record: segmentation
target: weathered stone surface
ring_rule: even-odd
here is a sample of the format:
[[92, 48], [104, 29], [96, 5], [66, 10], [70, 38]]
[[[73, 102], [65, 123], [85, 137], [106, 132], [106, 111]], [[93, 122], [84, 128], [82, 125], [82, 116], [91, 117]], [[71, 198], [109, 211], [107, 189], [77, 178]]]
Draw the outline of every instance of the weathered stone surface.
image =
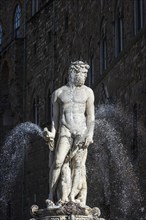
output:
[[46, 216], [39, 218], [32, 218], [29, 220], [38, 220], [36, 219], [41, 220], [93, 220], [91, 219], [98, 220], [105, 220], [102, 218], [97, 218], [96, 216], [96, 218], [84, 216], [76, 215], [65, 216], [61, 215], [63, 216]]
[[[96, 207], [92, 208], [85, 206], [83, 207], [76, 203], [72, 202], [66, 202], [66, 203], [59, 205], [49, 206], [48, 205], [46, 209], [39, 209], [39, 207], [35, 205], [32, 206], [30, 212], [34, 219], [39, 219], [58, 220], [62, 220], [67, 219], [67, 220], [71, 219], [71, 220], [75, 219], [80, 220], [92, 220], [90, 219], [97, 220], [105, 220], [101, 218], [100, 217], [100, 213], [101, 215], [99, 208]], [[47, 199], [46, 202], [47, 204]]]

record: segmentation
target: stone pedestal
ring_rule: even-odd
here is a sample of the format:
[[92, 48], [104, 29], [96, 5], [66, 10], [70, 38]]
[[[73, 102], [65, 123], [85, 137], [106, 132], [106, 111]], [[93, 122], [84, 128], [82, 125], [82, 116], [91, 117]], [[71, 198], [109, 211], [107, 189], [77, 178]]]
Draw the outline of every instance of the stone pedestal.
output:
[[61, 203], [56, 205], [49, 200], [46, 200], [47, 206], [47, 208], [43, 209], [38, 209], [40, 208], [36, 205], [33, 205], [31, 208], [30, 213], [33, 218], [29, 219], [32, 220], [105, 220], [102, 218], [100, 218], [100, 213], [101, 215], [100, 209], [96, 207], [92, 208], [91, 208], [87, 206], [81, 206], [80, 204], [72, 202]]
[[91, 217], [87, 216], [79, 215], [61, 215], [59, 216], [49, 216], [39, 217], [29, 219], [31, 220], [89, 220], [93, 219], [100, 220], [104, 220], [103, 218], [93, 217], [89, 216]]

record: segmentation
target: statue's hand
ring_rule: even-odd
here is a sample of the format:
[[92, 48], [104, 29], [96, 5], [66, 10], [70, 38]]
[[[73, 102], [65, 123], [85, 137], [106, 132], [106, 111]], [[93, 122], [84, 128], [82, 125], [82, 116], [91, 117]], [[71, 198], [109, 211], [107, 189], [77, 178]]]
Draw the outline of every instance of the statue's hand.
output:
[[87, 148], [89, 145], [93, 143], [93, 138], [91, 136], [87, 136], [85, 139], [85, 143], [83, 147], [83, 148]]
[[54, 134], [53, 133], [49, 131], [47, 127], [45, 127], [43, 131], [43, 134], [44, 138], [46, 141], [50, 139], [50, 138], [54, 139]]
[[47, 129], [47, 127], [45, 127], [43, 132], [43, 136], [48, 145], [50, 150], [53, 151], [54, 149], [54, 134]]

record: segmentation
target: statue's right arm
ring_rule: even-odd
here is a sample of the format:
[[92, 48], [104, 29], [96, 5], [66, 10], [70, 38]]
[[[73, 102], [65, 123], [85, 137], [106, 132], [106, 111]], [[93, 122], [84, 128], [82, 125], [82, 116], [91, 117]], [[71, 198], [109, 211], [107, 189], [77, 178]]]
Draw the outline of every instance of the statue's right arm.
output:
[[59, 121], [59, 110], [58, 95], [58, 91], [55, 91], [52, 95], [52, 126], [51, 131], [55, 139], [55, 136], [58, 129]]
[[57, 129], [58, 131], [59, 117], [59, 108], [58, 97], [58, 93], [56, 90], [52, 95], [52, 123], [51, 132], [49, 131], [47, 127], [45, 127], [43, 132], [43, 136], [45, 140], [48, 144], [49, 146], [49, 148], [52, 152], [54, 149], [54, 140], [56, 135]]

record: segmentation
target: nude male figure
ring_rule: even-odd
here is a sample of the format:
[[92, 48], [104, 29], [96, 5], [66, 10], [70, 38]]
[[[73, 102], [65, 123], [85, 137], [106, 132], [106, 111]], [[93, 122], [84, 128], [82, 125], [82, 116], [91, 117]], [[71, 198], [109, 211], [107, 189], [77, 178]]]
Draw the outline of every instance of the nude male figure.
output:
[[[94, 95], [92, 90], [88, 87], [84, 85], [89, 67], [90, 66], [81, 61], [77, 61], [72, 63], [69, 69], [69, 77], [67, 85], [63, 86], [55, 91], [52, 96], [53, 112], [52, 127], [51, 132], [48, 133], [48, 137], [53, 141], [58, 131], [58, 139], [57, 144], [55, 147], [55, 156], [53, 164], [51, 169], [50, 176], [50, 188], [49, 199], [53, 201], [53, 195], [55, 191], [56, 187], [61, 171], [63, 165], [68, 154], [74, 150], [72, 148], [77, 136], [81, 136], [81, 144], [82, 144], [80, 156], [84, 156], [86, 161], [87, 147], [93, 142], [94, 122], [95, 118], [94, 117]], [[77, 159], [77, 154], [74, 157], [74, 174], [76, 169], [82, 166], [81, 161]], [[74, 200], [74, 193], [76, 190], [74, 189], [72, 193], [71, 200]], [[73, 186], [77, 185], [75, 180], [73, 180]], [[75, 153], [78, 154], [78, 151]]]

